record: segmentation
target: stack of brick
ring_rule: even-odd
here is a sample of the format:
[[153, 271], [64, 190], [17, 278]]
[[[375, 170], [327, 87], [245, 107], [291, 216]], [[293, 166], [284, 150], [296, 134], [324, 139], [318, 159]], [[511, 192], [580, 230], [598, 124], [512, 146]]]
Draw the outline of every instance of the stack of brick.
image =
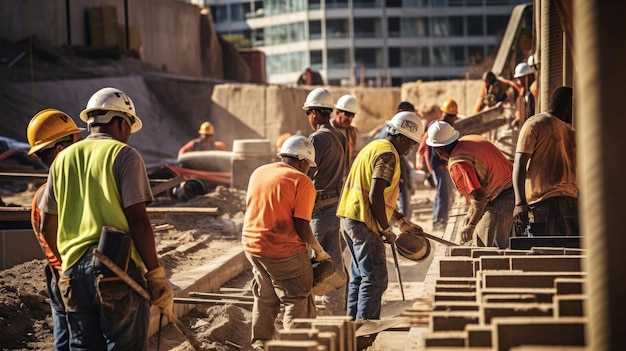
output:
[[265, 351], [357, 351], [355, 323], [351, 321], [349, 317], [335, 316], [321, 316], [313, 319], [294, 319], [291, 330], [279, 330], [278, 339], [269, 341], [265, 344]]
[[421, 350], [461, 349], [478, 350], [517, 350], [556, 347], [565, 347], [569, 350], [584, 350], [586, 343], [585, 336], [586, 320], [583, 306], [586, 298], [583, 284], [586, 276], [580, 267], [586, 251], [579, 249], [553, 248], [533, 248], [529, 250], [504, 250], [485, 248], [457, 247], [450, 249], [449, 256], [439, 259], [439, 276], [435, 281], [433, 306], [427, 331], [419, 333]]

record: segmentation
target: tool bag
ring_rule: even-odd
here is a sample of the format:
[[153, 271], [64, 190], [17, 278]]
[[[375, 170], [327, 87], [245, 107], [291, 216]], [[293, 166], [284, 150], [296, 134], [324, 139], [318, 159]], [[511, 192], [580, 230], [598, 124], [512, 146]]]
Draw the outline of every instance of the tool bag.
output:
[[[132, 239], [129, 233], [127, 233], [117, 228], [109, 226], [103, 226], [101, 232], [101, 233], [97, 250], [106, 256], [125, 272], [127, 273], [131, 255]], [[101, 275], [105, 278], [118, 277], [115, 273], [108, 269], [104, 263], [94, 256], [92, 259], [92, 266], [96, 275]]]

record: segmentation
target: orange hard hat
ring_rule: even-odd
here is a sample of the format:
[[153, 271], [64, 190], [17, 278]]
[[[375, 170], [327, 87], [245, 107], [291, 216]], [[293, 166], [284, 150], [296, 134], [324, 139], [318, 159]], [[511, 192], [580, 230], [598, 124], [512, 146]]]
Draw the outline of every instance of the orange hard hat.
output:
[[34, 115], [27, 128], [27, 138], [31, 147], [28, 153], [29, 155], [52, 146], [60, 139], [73, 134], [79, 133], [85, 130], [84, 128], [78, 128], [72, 118], [62, 111], [55, 109], [45, 109]]

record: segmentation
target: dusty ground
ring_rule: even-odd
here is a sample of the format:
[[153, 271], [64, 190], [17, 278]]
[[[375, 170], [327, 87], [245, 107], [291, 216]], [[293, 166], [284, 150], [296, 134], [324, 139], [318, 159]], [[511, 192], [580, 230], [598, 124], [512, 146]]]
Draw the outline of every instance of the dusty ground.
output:
[[[180, 206], [217, 207], [221, 210], [219, 216], [193, 215], [167, 215], [163, 220], [154, 220], [154, 224], [173, 224], [175, 229], [155, 233], [158, 252], [162, 263], [170, 273], [188, 269], [218, 257], [234, 246], [240, 245], [239, 238], [243, 217], [245, 192], [219, 187], [210, 193], [183, 203], [164, 198], [158, 201], [158, 205], [169, 206]], [[34, 260], [0, 272], [0, 350], [49, 350], [52, 344], [52, 323], [43, 272], [45, 261]], [[193, 333], [207, 350], [235, 350], [234, 345], [240, 345], [242, 350], [248, 350], [250, 333], [250, 310], [233, 305], [207, 306], [198, 306], [181, 320]], [[414, 263], [400, 257], [403, 268], [403, 281], [407, 301], [401, 301], [398, 284], [393, 271], [393, 263], [388, 261], [390, 286], [384, 297], [383, 306], [383, 317], [397, 315], [405, 308], [409, 307], [428, 268], [429, 261]], [[149, 350], [192, 350], [189, 344], [175, 328], [170, 325], [149, 340]], [[427, 211], [432, 205], [433, 189], [422, 188], [412, 199], [414, 213], [413, 220], [430, 231], [430, 218]], [[3, 197], [4, 202], [16, 204], [29, 204], [33, 192], [27, 190], [18, 194]], [[252, 274], [248, 271], [224, 285], [228, 287], [248, 288]], [[373, 351], [381, 350], [390, 351], [387, 345], [374, 344], [366, 350]], [[388, 258], [392, 257], [388, 251]]]

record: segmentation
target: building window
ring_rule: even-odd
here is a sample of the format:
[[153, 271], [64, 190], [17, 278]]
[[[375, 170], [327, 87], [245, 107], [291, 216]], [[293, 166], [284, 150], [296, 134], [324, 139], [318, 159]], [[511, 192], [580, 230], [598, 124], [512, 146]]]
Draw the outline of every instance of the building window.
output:
[[449, 66], [450, 64], [448, 47], [433, 47], [433, 66], [441, 67], [444, 66]]
[[401, 49], [401, 67], [426, 67], [430, 66], [429, 51], [427, 47], [412, 47], [406, 48], [406, 47]]
[[313, 21], [309, 21], [309, 39], [312, 40], [320, 39], [322, 38], [322, 34], [321, 21], [317, 20]]
[[238, 3], [234, 4], [230, 4], [230, 20], [233, 22], [243, 21], [244, 20], [244, 16], [242, 4]]
[[348, 7], [348, 1], [346, 0], [326, 0], [325, 3], [325, 5], [327, 9], [346, 8]]
[[483, 36], [484, 34], [483, 21], [483, 17], [481, 16], [468, 16], [467, 18], [466, 16], [467, 26], [467, 35], [470, 36]]
[[355, 38], [378, 38], [382, 36], [381, 26], [381, 22], [379, 18], [354, 18], [354, 34]]
[[265, 16], [270, 16], [288, 13], [299, 12], [305, 10], [304, 1], [298, 0], [265, 0], [264, 5]]
[[418, 18], [414, 17], [407, 18], [402, 18], [400, 24], [400, 32], [401, 37], [405, 38], [426, 37], [429, 35], [429, 19], [421, 17]]
[[313, 69], [317, 70], [321, 70], [323, 67], [323, 55], [321, 50], [313, 50], [315, 51], [310, 51], [310, 67]]
[[400, 18], [398, 17], [388, 17], [387, 19], [388, 31], [387, 29], [388, 36], [392, 38], [396, 38], [400, 37], [401, 32], [400, 31]]
[[475, 64], [482, 61], [485, 55], [485, 50], [483, 46], [468, 46], [468, 62], [470, 65]]
[[347, 49], [331, 49], [327, 51], [327, 61], [328, 69], [344, 69], [350, 67], [349, 50]]
[[355, 51], [355, 61], [358, 66], [364, 66], [367, 68], [383, 68], [383, 56], [382, 49], [376, 48], [356, 48]]
[[297, 52], [282, 54], [274, 55], [270, 55], [266, 57], [266, 66], [268, 74], [281, 74], [285, 73], [298, 72], [302, 71], [307, 64], [305, 58], [306, 60], [306, 52], [302, 51], [303, 52]]
[[487, 16], [487, 22], [486, 20], [487, 28], [487, 32], [491, 35], [501, 35], [505, 30], [507, 26], [509, 20], [509, 16]]
[[467, 62], [465, 54], [465, 47], [463, 46], [451, 46], [449, 49], [449, 56], [450, 60], [449, 62], [451, 66], [463, 66], [467, 65]]
[[219, 5], [215, 6], [211, 6], [210, 9], [211, 13], [214, 23], [218, 24], [219, 23], [225, 23], [229, 21], [228, 16], [228, 6], [226, 5]]
[[349, 32], [348, 19], [328, 19], [326, 22], [326, 35], [328, 39], [337, 38], [349, 38]]
[[449, 24], [449, 35], [452, 36], [464, 36], [464, 21], [463, 17], [457, 16], [453, 16], [448, 18]]

